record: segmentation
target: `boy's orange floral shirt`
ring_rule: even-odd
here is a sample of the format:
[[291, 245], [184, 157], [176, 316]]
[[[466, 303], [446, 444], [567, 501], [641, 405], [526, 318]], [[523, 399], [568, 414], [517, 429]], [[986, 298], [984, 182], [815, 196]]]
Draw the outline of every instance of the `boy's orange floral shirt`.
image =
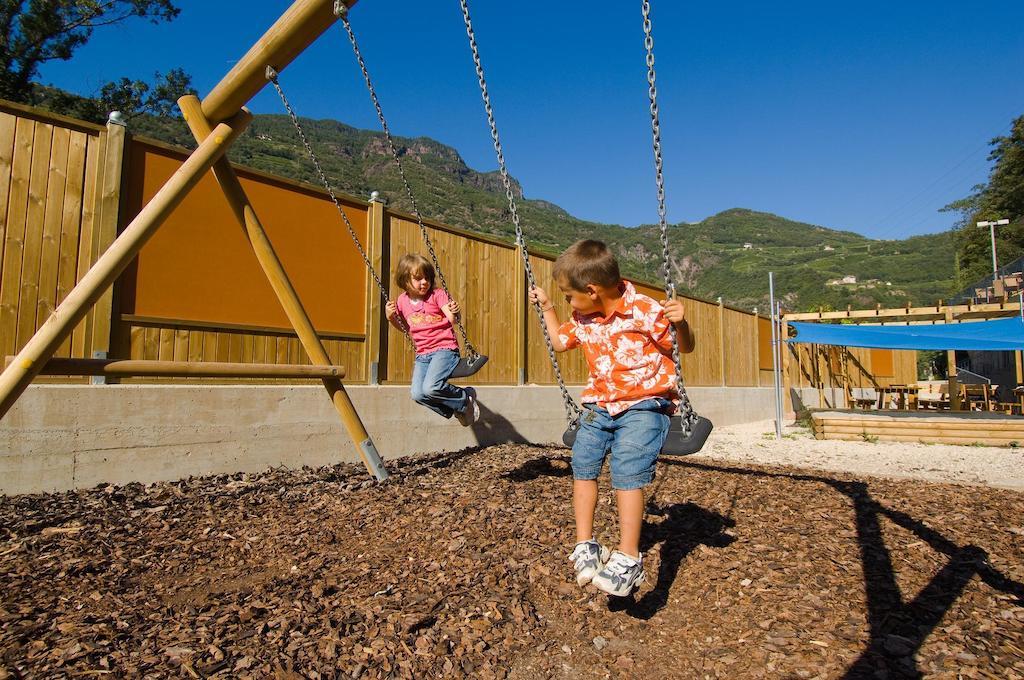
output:
[[644, 400], [659, 396], [679, 405], [679, 396], [676, 387], [676, 368], [671, 356], [673, 325], [665, 318], [662, 306], [649, 297], [637, 292], [634, 286], [627, 280], [623, 295], [612, 312], [606, 318], [596, 314], [583, 316], [576, 313], [558, 329], [558, 337], [567, 350], [582, 345], [590, 370], [589, 382], [581, 394], [583, 403], [595, 403], [613, 416]]

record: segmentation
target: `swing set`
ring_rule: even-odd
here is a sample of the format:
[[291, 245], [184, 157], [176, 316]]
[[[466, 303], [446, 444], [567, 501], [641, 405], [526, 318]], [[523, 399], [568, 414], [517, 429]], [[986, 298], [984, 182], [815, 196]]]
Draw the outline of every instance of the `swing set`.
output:
[[[376, 447], [355, 410], [343, 384], [344, 368], [332, 364], [248, 197], [224, 154], [249, 125], [253, 115], [243, 106], [269, 82], [275, 87], [316, 172], [386, 303], [389, 299], [388, 289], [372, 265], [279, 82], [279, 72], [339, 19], [345, 28], [421, 234], [443, 289], [451, 295], [431, 239], [423, 220], [348, 17], [348, 10], [357, 0], [297, 0], [202, 101], [191, 95], [179, 99], [179, 106], [199, 146], [115, 240], [0, 375], [0, 419], [7, 413], [37, 374], [53, 371], [48, 363], [59, 346], [207, 171], [211, 169], [313, 366], [229, 365], [187, 367], [171, 362], [114, 362], [99, 366], [63, 361], [64, 374], [91, 374], [121, 371], [119, 375], [212, 375], [215, 368], [226, 375], [276, 378], [301, 376], [320, 378], [369, 473], [381, 482], [388, 476]], [[530, 288], [536, 284], [489, 96], [467, 0], [459, 0], [519, 251]], [[651, 22], [649, 0], [642, 2], [660, 230], [666, 295], [675, 298], [675, 285], [671, 279]], [[675, 334], [671, 334], [682, 411], [673, 417], [663, 453], [682, 456], [700, 450], [711, 431], [712, 423], [694, 412], [682, 381], [680, 357]], [[533, 303], [565, 406], [567, 425], [562, 442], [571, 447], [583, 412], [568, 392], [538, 303]], [[456, 319], [464, 353], [451, 378], [476, 374], [488, 360], [470, 341], [460, 318]]]

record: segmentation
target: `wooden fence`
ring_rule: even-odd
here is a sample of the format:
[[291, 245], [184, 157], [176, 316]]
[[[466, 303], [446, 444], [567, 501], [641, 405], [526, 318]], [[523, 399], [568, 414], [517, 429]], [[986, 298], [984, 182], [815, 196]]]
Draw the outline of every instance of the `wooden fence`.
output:
[[[152, 140], [130, 137], [120, 125], [96, 126], [0, 101], [0, 263], [0, 346], [6, 356], [18, 351], [112, 240], [187, 157], [187, 152]], [[94, 357], [258, 363], [308, 363], [212, 175], [203, 179], [59, 351], [61, 357]], [[405, 339], [384, 321], [382, 299], [330, 198], [317, 188], [247, 169], [236, 169], [333, 361], [346, 367], [348, 383], [409, 382], [413, 355]], [[519, 251], [512, 244], [431, 221], [426, 223], [453, 296], [462, 303], [468, 337], [491, 361], [471, 381], [476, 384], [555, 383], [536, 315], [526, 301], [525, 275]], [[689, 386], [771, 386], [770, 324], [766, 318], [721, 304], [684, 296], [687, 314], [696, 334], [696, 352], [683, 356], [684, 377]], [[340, 195], [344, 213], [392, 297], [398, 293], [388, 273], [401, 254], [426, 251], [414, 218], [378, 203]], [[827, 362], [812, 365], [802, 349], [791, 349], [787, 375], [793, 385], [830, 384], [835, 379]], [[897, 365], [892, 380], [902, 379], [906, 353], [887, 353], [890, 358], [854, 352], [860, 368], [848, 374], [868, 385], [887, 379], [871, 367]], [[587, 369], [581, 352], [558, 355], [563, 376], [570, 385], [585, 382]], [[553, 258], [530, 252], [531, 265], [539, 284], [551, 290]], [[639, 291], [660, 299], [664, 291], [645, 282], [636, 282]], [[553, 296], [561, 318], [570, 311], [561, 296]]]

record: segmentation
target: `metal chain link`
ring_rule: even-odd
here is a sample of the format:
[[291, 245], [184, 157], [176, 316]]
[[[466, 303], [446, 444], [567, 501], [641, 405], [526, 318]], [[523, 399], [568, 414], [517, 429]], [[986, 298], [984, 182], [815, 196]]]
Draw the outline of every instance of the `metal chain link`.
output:
[[[339, 15], [348, 36], [371, 98], [388, 145], [396, 165], [407, 196], [412, 206], [412, 211], [428, 250], [442, 287], [446, 294], [451, 298], [450, 291], [432, 242], [426, 227], [423, 222], [418, 206], [405, 172], [387, 122], [367, 68], [346, 12]], [[455, 321], [467, 352], [473, 361], [478, 357], [478, 353], [469, 340], [460, 315]]]
[[[659, 114], [657, 98], [654, 44], [649, 0], [642, 0], [643, 27], [645, 36], [646, 62], [648, 71], [647, 75], [656, 176], [659, 222], [663, 261], [663, 270], [666, 294], [670, 300], [675, 298], [675, 289], [670, 270], [670, 258], [666, 212]], [[685, 430], [689, 433], [691, 425], [697, 418], [683, 384], [681, 360], [676, 333], [671, 333], [672, 357], [677, 369], [676, 381], [680, 398]]]
[[[530, 289], [536, 286], [534, 277], [511, 183], [506, 167], [483, 69], [468, 7], [467, 0], [460, 0], [464, 20], [490, 130], [515, 232], [515, 241], [522, 257]], [[561, 392], [570, 426], [575, 426], [578, 422], [582, 412], [567, 390], [543, 316], [543, 312], [539, 303], [534, 301], [533, 306], [539, 321], [551, 363]]]
[[[269, 65], [266, 70], [266, 77], [272, 83], [289, 115], [297, 133], [324, 187], [337, 209], [347, 229], [350, 236], [372, 277], [380, 290], [382, 297], [386, 305], [391, 302], [387, 290], [377, 272], [373, 266], [337, 196], [304, 132], [297, 115], [288, 100], [278, 80], [278, 73]], [[408, 327], [399, 313], [396, 317], [399, 326], [409, 342], [412, 343]]]

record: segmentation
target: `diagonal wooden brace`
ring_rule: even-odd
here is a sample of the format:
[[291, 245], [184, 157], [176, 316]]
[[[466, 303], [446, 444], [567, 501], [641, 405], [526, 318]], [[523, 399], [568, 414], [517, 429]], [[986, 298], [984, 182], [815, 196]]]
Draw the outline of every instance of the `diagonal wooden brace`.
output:
[[[221, 158], [213, 167], [214, 173], [237, 220], [242, 227], [258, 261], [312, 363], [319, 366], [330, 366], [332, 362], [322, 344], [255, 211], [227, 158]], [[388, 475], [373, 442], [361, 421], [340, 379], [324, 378], [323, 383], [353, 443], [360, 454], [369, 473], [379, 481], [386, 479]], [[196, 140], [201, 143], [211, 135], [211, 127], [196, 96], [188, 95], [177, 101]]]
[[14, 360], [0, 375], [0, 419], [7, 412], [91, 307], [111, 285], [189, 192], [253, 120], [249, 111], [243, 110], [229, 120], [217, 126], [101, 256], [17, 355]]

